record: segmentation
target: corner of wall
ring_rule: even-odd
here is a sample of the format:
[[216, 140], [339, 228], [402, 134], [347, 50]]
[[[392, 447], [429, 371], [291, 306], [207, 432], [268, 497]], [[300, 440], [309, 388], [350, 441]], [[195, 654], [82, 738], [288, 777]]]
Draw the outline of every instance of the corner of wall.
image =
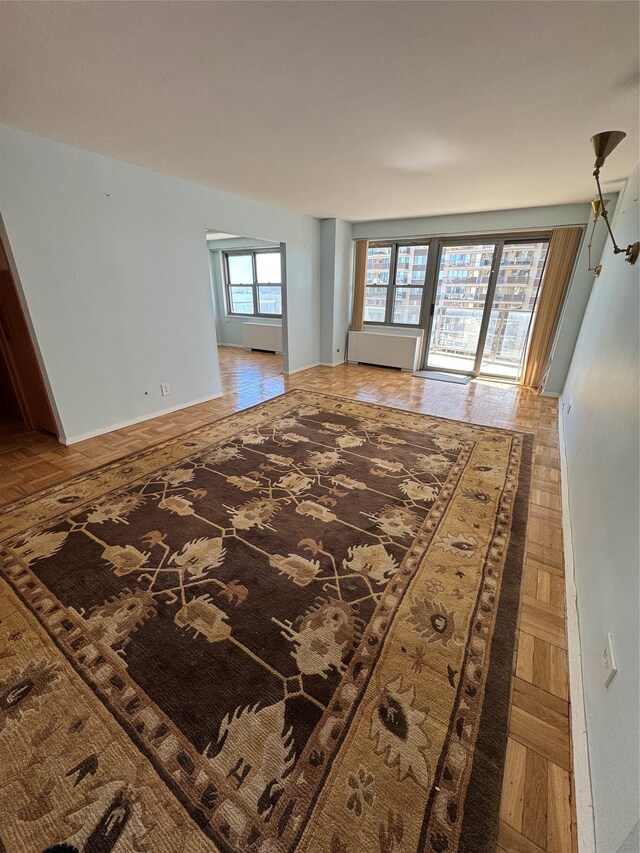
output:
[[559, 448], [560, 456], [563, 546], [565, 581], [565, 600], [567, 623], [567, 644], [571, 725], [571, 744], [574, 782], [578, 847], [581, 853], [595, 853], [595, 827], [584, 691], [578, 603], [576, 583], [571, 518], [570, 490], [564, 427], [564, 413], [566, 404], [561, 395], [559, 395], [558, 416]]

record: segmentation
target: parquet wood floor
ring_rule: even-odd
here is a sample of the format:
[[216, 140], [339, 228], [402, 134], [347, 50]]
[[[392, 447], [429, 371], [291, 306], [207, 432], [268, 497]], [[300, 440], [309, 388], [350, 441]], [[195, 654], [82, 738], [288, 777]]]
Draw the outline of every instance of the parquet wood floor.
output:
[[172, 437], [293, 388], [307, 388], [439, 416], [536, 433], [527, 550], [518, 627], [517, 649], [514, 655], [511, 716], [502, 803], [498, 853], [571, 853], [576, 850], [571, 764], [565, 594], [563, 559], [557, 401], [528, 389], [489, 382], [473, 382], [466, 386], [423, 379], [392, 370], [350, 365], [333, 368], [316, 367], [286, 378], [280, 374], [282, 361], [280, 357], [230, 348], [219, 348], [224, 397], [66, 447], [44, 434], [28, 432], [12, 421], [0, 421], [0, 503], [15, 500], [111, 460]]

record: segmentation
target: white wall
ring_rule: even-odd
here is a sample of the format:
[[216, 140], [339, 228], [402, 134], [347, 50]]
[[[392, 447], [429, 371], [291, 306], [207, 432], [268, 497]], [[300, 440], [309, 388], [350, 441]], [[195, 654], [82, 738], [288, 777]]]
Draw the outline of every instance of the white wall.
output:
[[[289, 371], [319, 362], [319, 222], [308, 217], [116, 161], [0, 125], [0, 206], [29, 312], [67, 441], [219, 394], [221, 392], [205, 231], [212, 228], [286, 243], [288, 276], [294, 284], [287, 294]], [[161, 382], [171, 383], [171, 397], [160, 397]]]
[[277, 248], [280, 244], [272, 241], [258, 240], [246, 237], [238, 237], [233, 239], [209, 241], [211, 282], [213, 291], [216, 334], [218, 345], [243, 346], [242, 324], [246, 322], [282, 326], [282, 321], [280, 317], [266, 318], [248, 316], [243, 318], [236, 315], [228, 315], [224, 290], [224, 280], [222, 251], [240, 249]]
[[352, 260], [353, 252], [350, 223], [337, 219], [326, 219], [321, 222], [321, 248], [320, 263], [321, 285], [321, 313], [320, 317], [321, 349], [321, 362], [326, 365], [336, 365], [345, 361], [346, 333], [350, 320], [352, 288]]
[[[353, 223], [352, 228], [352, 239], [380, 239], [439, 236], [444, 235], [471, 235], [514, 230], [550, 230], [554, 227], [573, 225], [586, 225], [592, 217], [591, 204], [574, 204], [430, 217]], [[559, 394], [562, 389], [593, 282], [593, 275], [587, 272], [587, 239], [583, 239], [558, 331], [553, 354], [553, 361], [545, 387], [546, 393]], [[604, 223], [600, 223], [594, 239], [594, 257], [599, 257], [605, 238]], [[610, 201], [608, 210], [615, 210], [615, 196], [607, 196]]]
[[[567, 471], [591, 773], [598, 852], [612, 853], [621, 846], [638, 821], [639, 813], [640, 642], [638, 626], [640, 617], [640, 545], [639, 370], [640, 262], [630, 267], [621, 256], [614, 256], [608, 240], [602, 258], [603, 271], [594, 283], [562, 396], [563, 426], [566, 443]], [[639, 171], [637, 167], [620, 197], [612, 226], [618, 244], [624, 246], [639, 239]], [[607, 632], [612, 632], [618, 672], [606, 689], [601, 674], [601, 652]]]
[[346, 330], [350, 322], [353, 285], [353, 248], [351, 223], [336, 218], [335, 240], [336, 288], [336, 297], [334, 301], [333, 348], [333, 363], [344, 361], [346, 342]]

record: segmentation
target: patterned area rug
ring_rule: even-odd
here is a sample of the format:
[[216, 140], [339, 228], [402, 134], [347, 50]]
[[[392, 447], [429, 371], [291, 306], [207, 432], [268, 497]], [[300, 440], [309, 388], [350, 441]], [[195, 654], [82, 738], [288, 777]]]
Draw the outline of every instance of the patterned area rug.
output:
[[531, 437], [302, 391], [293, 392], [9, 506], [0, 520], [2, 552], [0, 596], [0, 848], [10, 853], [53, 851], [225, 851], [343, 853], [410, 851], [494, 851], [507, 728], [511, 667], [525, 535], [531, 454]]

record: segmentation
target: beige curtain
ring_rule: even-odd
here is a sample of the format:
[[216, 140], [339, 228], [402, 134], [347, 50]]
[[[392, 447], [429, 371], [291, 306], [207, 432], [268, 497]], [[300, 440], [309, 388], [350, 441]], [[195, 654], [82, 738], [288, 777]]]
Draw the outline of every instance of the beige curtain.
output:
[[552, 234], [542, 282], [524, 371], [520, 381], [524, 385], [539, 387], [543, 381], [559, 316], [569, 284], [583, 230], [577, 227], [555, 229]]
[[350, 329], [352, 331], [362, 331], [364, 322], [365, 283], [367, 259], [368, 245], [368, 241], [357, 241], [355, 247], [354, 291], [353, 296], [352, 315]]

